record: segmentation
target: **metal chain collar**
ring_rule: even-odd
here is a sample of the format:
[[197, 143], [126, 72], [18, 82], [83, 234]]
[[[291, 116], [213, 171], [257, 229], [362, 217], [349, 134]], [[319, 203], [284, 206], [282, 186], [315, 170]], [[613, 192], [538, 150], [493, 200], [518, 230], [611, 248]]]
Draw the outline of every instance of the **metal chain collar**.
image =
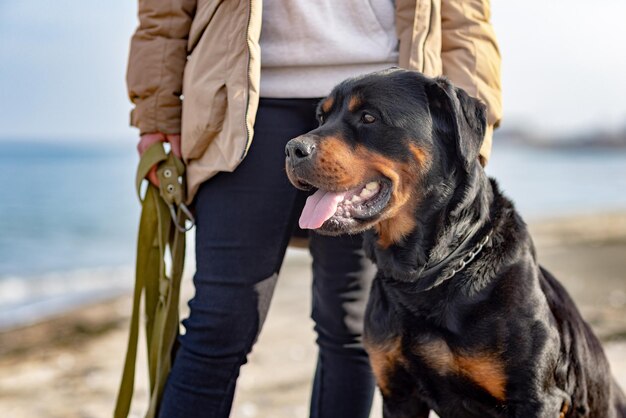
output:
[[468, 252], [462, 259], [458, 261], [456, 265], [447, 273], [443, 276], [438, 279], [430, 286], [423, 290], [426, 291], [436, 287], [440, 285], [444, 282], [450, 279], [465, 268], [481, 251], [486, 244], [489, 240], [491, 235], [491, 230], [482, 240], [475, 245], [473, 249]]

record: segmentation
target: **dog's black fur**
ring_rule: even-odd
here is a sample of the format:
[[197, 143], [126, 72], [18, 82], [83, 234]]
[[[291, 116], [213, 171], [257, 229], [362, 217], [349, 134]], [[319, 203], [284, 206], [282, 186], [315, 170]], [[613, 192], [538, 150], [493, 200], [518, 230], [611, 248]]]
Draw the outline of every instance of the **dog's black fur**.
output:
[[[297, 188], [318, 187], [337, 191], [370, 181], [373, 174], [391, 181], [391, 199], [378, 215], [345, 223], [330, 219], [319, 230], [336, 233], [365, 231], [365, 250], [380, 268], [371, 291], [366, 317], [365, 342], [384, 400], [384, 417], [426, 417], [432, 408], [441, 418], [486, 417], [626, 417], [626, 399], [610, 374], [608, 364], [600, 344], [559, 282], [537, 263], [534, 246], [525, 224], [509, 201], [486, 175], [478, 159], [486, 124], [485, 106], [443, 78], [432, 79], [415, 72], [393, 69], [345, 81], [319, 106], [320, 127], [293, 141], [311, 140], [313, 153], [303, 164], [295, 164], [293, 154], [287, 156], [287, 173]], [[461, 243], [465, 254], [489, 233], [489, 240], [473, 261], [447, 281], [429, 290], [437, 278], [451, 270], [461, 256], [445, 260]], [[443, 261], [444, 268], [434, 275], [423, 274], [423, 268]], [[405, 199], [401, 195], [403, 185], [413, 188]], [[410, 213], [412, 221], [400, 221], [402, 213]], [[381, 156], [378, 165], [371, 162], [371, 155]], [[333, 154], [324, 141], [334, 141]], [[346, 145], [337, 153], [337, 143]], [[366, 151], [370, 161], [363, 160]]]

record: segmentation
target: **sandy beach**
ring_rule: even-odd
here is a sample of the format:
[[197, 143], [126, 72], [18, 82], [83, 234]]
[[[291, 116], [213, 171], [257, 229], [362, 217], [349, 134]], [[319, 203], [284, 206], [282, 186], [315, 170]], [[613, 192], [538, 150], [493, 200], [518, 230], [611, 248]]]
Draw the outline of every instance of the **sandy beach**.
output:
[[[110, 417], [124, 357], [130, 308], [130, 294], [119, 298], [74, 310], [31, 326], [0, 332], [0, 417], [21, 418], [85, 418]], [[555, 274], [572, 294], [583, 314], [601, 338], [617, 379], [626, 389], [626, 212], [585, 215], [564, 219], [533, 222], [530, 226], [538, 251], [540, 262]], [[289, 250], [265, 327], [248, 363], [242, 370], [232, 416], [240, 418], [249, 417], [288, 418], [307, 417], [309, 392], [317, 350], [314, 342], [313, 323], [309, 318], [310, 304], [310, 259], [304, 250]], [[146, 405], [145, 391], [146, 381], [143, 352], [140, 352], [136, 398], [132, 416], [141, 417]], [[188, 274], [184, 285], [183, 312], [186, 300], [193, 293]], [[371, 417], [380, 417], [380, 400], [377, 398]]]

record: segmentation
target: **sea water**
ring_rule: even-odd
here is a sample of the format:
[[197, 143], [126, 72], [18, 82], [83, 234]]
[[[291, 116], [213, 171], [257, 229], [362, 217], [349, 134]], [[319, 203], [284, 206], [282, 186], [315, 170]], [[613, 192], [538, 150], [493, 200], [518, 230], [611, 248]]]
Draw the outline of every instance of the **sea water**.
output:
[[[93, 144], [86, 140], [82, 142], [46, 141], [0, 141], [0, 329], [32, 322], [77, 305], [107, 298], [130, 291], [133, 285], [133, 267], [139, 211], [139, 203], [133, 187], [137, 159], [134, 141]], [[560, 150], [496, 144], [487, 172], [498, 179], [504, 192], [514, 200], [522, 215], [528, 220], [611, 210], [626, 210], [626, 150], [571, 149]]]
[[77, 142], [48, 141], [44, 142], [22, 141], [0, 142], [0, 328], [33, 321], [43, 316], [55, 313], [74, 305], [112, 296], [128, 290], [132, 285], [132, 272], [139, 207], [133, 184], [137, 159], [134, 142], [109, 144], [91, 144], [87, 141]]

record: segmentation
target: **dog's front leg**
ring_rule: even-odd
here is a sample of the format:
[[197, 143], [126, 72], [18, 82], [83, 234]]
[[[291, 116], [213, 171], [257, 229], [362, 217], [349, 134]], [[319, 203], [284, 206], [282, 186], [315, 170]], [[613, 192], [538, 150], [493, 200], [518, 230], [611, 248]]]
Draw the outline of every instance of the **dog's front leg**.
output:
[[532, 401], [530, 400], [522, 404], [511, 404], [507, 405], [507, 409], [506, 418], [539, 418], [550, 417], [559, 418], [559, 409], [538, 401]]
[[390, 396], [383, 396], [383, 418], [428, 418], [430, 409], [427, 404], [414, 397], [407, 399], [397, 399], [392, 395]]
[[418, 388], [409, 372], [404, 367], [398, 367], [389, 372], [387, 384], [380, 388], [383, 396], [383, 418], [428, 418], [430, 410], [427, 404], [420, 395]]

